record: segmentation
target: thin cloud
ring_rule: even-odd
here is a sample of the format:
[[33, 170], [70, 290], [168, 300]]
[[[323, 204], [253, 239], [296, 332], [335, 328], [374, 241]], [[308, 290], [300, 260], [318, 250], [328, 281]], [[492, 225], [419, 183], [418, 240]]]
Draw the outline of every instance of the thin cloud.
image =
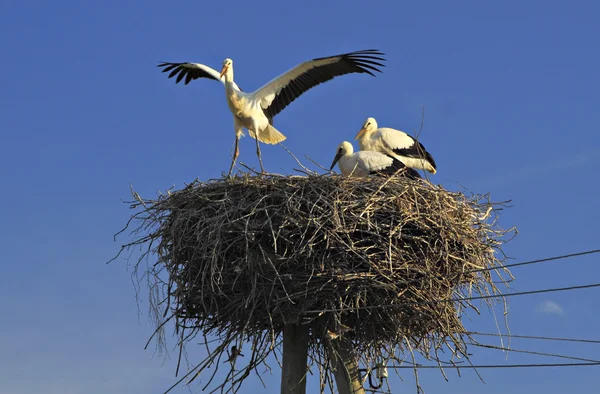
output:
[[547, 300], [538, 305], [537, 310], [537, 311], [542, 313], [561, 316], [564, 315], [564, 309], [557, 303], [553, 301]]

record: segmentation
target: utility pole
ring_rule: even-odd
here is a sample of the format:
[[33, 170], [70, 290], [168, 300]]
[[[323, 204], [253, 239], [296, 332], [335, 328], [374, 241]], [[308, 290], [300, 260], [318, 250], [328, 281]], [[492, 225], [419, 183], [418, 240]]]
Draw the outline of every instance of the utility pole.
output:
[[283, 339], [283, 356], [282, 365], [281, 394], [306, 394], [306, 381], [308, 354], [309, 332], [307, 326], [292, 324], [288, 324], [284, 326]]
[[352, 353], [352, 343], [340, 338], [330, 342], [327, 346], [328, 352], [332, 365], [337, 388], [339, 394], [365, 394], [364, 388], [360, 376], [358, 363]]

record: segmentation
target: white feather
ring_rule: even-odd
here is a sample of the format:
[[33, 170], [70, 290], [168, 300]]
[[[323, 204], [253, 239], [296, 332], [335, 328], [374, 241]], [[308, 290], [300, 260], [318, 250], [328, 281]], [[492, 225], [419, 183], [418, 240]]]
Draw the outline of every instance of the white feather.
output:
[[379, 129], [375, 118], [367, 118], [356, 138], [358, 142], [361, 151], [375, 151], [387, 154], [395, 158], [400, 161], [408, 167], [425, 170], [436, 174], [436, 166], [430, 154], [425, 151], [425, 148], [421, 145], [421, 149], [424, 156], [422, 157], [398, 154], [394, 151], [400, 149], [413, 150], [417, 150], [417, 145], [419, 142], [409, 135], [399, 130], [383, 127]]
[[393, 166], [393, 159], [379, 152], [367, 151], [361, 151], [354, 153], [352, 144], [347, 141], [343, 141], [338, 147], [338, 154], [342, 154], [337, 163], [342, 174], [346, 176], [365, 177], [369, 176], [372, 172], [383, 171]]

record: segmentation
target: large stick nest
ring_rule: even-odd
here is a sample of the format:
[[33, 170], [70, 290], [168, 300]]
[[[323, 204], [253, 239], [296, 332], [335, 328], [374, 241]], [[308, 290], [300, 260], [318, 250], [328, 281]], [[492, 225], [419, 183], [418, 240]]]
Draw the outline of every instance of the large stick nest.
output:
[[152, 288], [157, 296], [154, 303], [164, 314], [158, 324], [173, 318], [182, 340], [195, 334], [216, 335], [225, 342], [217, 350], [223, 354], [229, 343], [261, 337], [272, 345], [261, 347], [254, 342], [252, 362], [262, 361], [273, 348], [285, 325], [291, 322], [310, 326], [311, 349], [323, 355], [320, 344], [338, 334], [354, 343], [364, 357], [377, 358], [387, 348], [388, 357], [397, 349], [416, 348], [426, 355], [440, 346], [432, 338], [451, 343], [456, 352], [465, 354], [461, 314], [465, 307], [474, 307], [467, 298], [479, 295], [498, 294], [489, 274], [502, 268], [503, 257], [500, 248], [506, 232], [496, 225], [496, 207], [484, 196], [471, 196], [449, 191], [421, 180], [414, 181], [399, 177], [362, 179], [333, 176], [244, 177], [207, 182], [195, 182], [184, 189], [159, 196], [158, 200], [144, 200], [137, 196], [133, 207], [142, 209], [132, 220], [141, 220], [139, 229], [143, 234], [128, 246], [148, 243], [148, 255], [157, 258], [149, 267]]

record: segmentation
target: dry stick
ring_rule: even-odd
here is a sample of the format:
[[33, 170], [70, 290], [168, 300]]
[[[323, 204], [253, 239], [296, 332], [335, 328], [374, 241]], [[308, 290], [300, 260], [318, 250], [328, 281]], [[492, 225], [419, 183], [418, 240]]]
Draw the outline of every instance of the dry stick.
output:
[[284, 328], [283, 339], [283, 356], [282, 365], [281, 394], [306, 394], [306, 374], [307, 368], [309, 339], [308, 326], [303, 326], [295, 324], [286, 324]]
[[305, 171], [301, 171], [297, 170], [299, 172], [303, 172], [308, 175], [318, 175], [318, 173], [309, 169], [303, 165], [293, 153], [286, 147], [283, 144], [279, 143], [279, 144], [287, 153], [291, 155], [293, 159], [297, 162], [297, 164], [301, 166], [301, 168]]
[[332, 342], [328, 342], [327, 349], [332, 365], [338, 391], [339, 394], [366, 394], [361, 381], [358, 364], [352, 353], [352, 344], [348, 341], [340, 338], [335, 340], [335, 350]]
[[[415, 141], [416, 139], [417, 143], [419, 142], [419, 138], [423, 130], [424, 126], [424, 122], [425, 110], [423, 105], [422, 109], [421, 118], [421, 123], [419, 131], [416, 134]], [[421, 152], [421, 149], [418, 149], [419, 159], [423, 160], [424, 152]], [[429, 176], [425, 170], [426, 181], [430, 181]], [[414, 129], [413, 127], [413, 131], [414, 133]]]
[[314, 164], [325, 171], [329, 173], [333, 173], [333, 171], [323, 166], [315, 160], [313, 159], [307, 155], [304, 156]]

